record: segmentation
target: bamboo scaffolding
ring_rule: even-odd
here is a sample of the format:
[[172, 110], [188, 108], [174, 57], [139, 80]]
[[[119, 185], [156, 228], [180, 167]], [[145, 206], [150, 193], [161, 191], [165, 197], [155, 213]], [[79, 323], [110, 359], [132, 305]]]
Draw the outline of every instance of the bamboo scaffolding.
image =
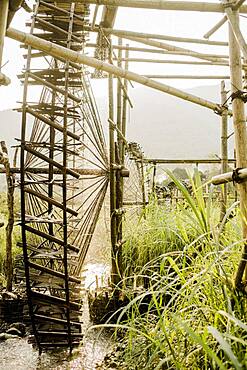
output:
[[220, 62], [224, 61], [223, 59], [219, 58], [205, 56], [203, 53], [196, 52], [191, 50], [179, 47], [169, 44], [162, 42], [157, 41], [144, 38], [135, 37], [126, 35], [127, 34], [122, 34], [122, 37], [131, 41], [132, 41], [144, 44], [150, 46], [170, 51], [178, 51], [186, 54], [180, 54], [183, 55], [188, 55], [192, 57], [209, 61], [216, 62]]
[[[237, 168], [247, 168], [247, 144], [246, 121], [244, 102], [241, 98], [237, 97], [232, 101], [233, 120], [235, 137], [236, 163]], [[231, 87], [232, 93], [243, 89], [242, 81], [241, 58], [240, 48], [232, 28], [232, 22], [238, 29], [239, 25], [239, 16], [237, 11], [232, 11], [232, 21], [229, 25], [229, 49], [230, 61], [231, 83]], [[236, 273], [235, 284], [237, 288], [240, 288], [242, 284], [242, 279], [246, 269], [247, 255], [247, 225], [246, 221], [247, 217], [247, 184], [244, 182], [238, 185], [238, 188], [240, 196], [240, 207], [242, 215], [242, 228], [244, 243], [243, 254]]]
[[[167, 10], [184, 11], [213, 12], [220, 13], [224, 13], [224, 8], [222, 4], [218, 3], [201, 2], [185, 1], [177, 1], [155, 0], [76, 0], [76, 3], [93, 4], [112, 6], [119, 7], [139, 8], [150, 9]], [[247, 13], [247, 6], [244, 5], [238, 10], [242, 13]], [[58, 0], [57, 3], [63, 2], [69, 3], [73, 0]]]
[[225, 15], [219, 22], [206, 33], [203, 37], [203, 38], [208, 39], [223, 25], [225, 24], [227, 20], [227, 16]]
[[85, 64], [98, 70], [101, 70], [141, 84], [154, 89], [177, 97], [182, 99], [208, 108], [219, 113], [222, 111], [222, 108], [217, 104], [183, 91], [153, 80], [148, 78], [112, 65], [73, 51], [52, 43], [38, 38], [29, 34], [22, 32], [12, 28], [9, 28], [6, 33], [7, 36], [18, 41], [29, 45], [41, 51], [46, 51], [49, 55], [81, 64]]

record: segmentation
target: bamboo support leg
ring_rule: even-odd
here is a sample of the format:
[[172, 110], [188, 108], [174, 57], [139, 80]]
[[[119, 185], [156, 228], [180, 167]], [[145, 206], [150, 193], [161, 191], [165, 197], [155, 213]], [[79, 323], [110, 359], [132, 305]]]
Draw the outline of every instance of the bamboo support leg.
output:
[[[235, 98], [232, 103], [235, 143], [237, 168], [247, 168], [247, 143], [246, 122], [246, 118], [243, 99]], [[238, 289], [242, 284], [242, 279], [246, 268], [247, 252], [247, 222], [246, 224], [247, 216], [247, 183], [244, 182], [238, 185], [238, 189], [240, 197], [240, 207], [242, 215], [242, 224], [243, 238], [245, 241], [242, 256], [236, 273], [235, 284]], [[241, 57], [240, 48], [232, 29], [231, 25], [229, 25], [229, 41], [231, 82], [232, 92], [243, 89], [242, 82]], [[234, 11], [232, 13], [235, 24], [239, 24], [239, 17], [238, 12]]]
[[[223, 113], [222, 112], [221, 127], [221, 161], [222, 159], [221, 166], [221, 172], [223, 173], [227, 172], [228, 162], [228, 138], [227, 140], [228, 132], [228, 121], [227, 106]], [[223, 184], [222, 186], [222, 190], [221, 197], [222, 195], [221, 211], [220, 220], [222, 221], [224, 217], [226, 212], [227, 202], [227, 184]], [[221, 83], [221, 102], [222, 106], [224, 105], [227, 99], [227, 96], [225, 88], [225, 83], [223, 80]]]

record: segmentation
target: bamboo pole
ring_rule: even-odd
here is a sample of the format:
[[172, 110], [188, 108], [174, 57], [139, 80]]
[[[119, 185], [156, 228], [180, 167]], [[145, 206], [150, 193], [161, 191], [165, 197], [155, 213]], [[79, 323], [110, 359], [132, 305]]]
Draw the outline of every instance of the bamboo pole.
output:
[[[223, 13], [224, 9], [223, 5], [219, 3], [202, 2], [184, 1], [148, 0], [77, 0], [76, 2], [78, 3], [103, 5], [120, 7], [139, 8], [149, 9], [168, 10], [183, 11], [216, 12]], [[238, 10], [242, 13], [247, 13], [247, 7], [244, 5]], [[73, 0], [58, 0], [57, 3], [64, 2], [70, 3]]]
[[224, 59], [211, 57], [206, 56], [202, 53], [196, 52], [192, 50], [175, 46], [170, 44], [145, 38], [136, 37], [127, 35], [122, 33], [122, 37], [129, 40], [140, 43], [150, 46], [170, 51], [177, 51], [186, 53], [182, 55], [188, 55], [192, 57], [209, 61], [216, 62], [220, 62], [224, 61]]
[[230, 76], [216, 75], [143, 75], [146, 77], [150, 79], [206, 79], [211, 80], [218, 79], [222, 80], [223, 79], [230, 79]]
[[[154, 48], [156, 49], [150, 48], [145, 48], [129, 46], [122, 46], [121, 49], [124, 50], [128, 49], [130, 51], [135, 51], [144, 52], [161, 54], [170, 55], [182, 55], [191, 56], [191, 53], [187, 53], [178, 51], [171, 51], [160, 49]], [[223, 54], [204, 54], [205, 57], [216, 58], [223, 58], [228, 59], [229, 57], [229, 55]], [[86, 46], [87, 47], [97, 48], [99, 46], [95, 43], [87, 43]], [[117, 45], [112, 45], [112, 48], [114, 49], [118, 49], [121, 48]]]
[[[124, 61], [128, 60], [128, 62], [143, 63], [149, 63], [174, 64], [193, 65], [199, 65], [218, 66], [229, 66], [228, 60], [227, 62], [219, 62], [201, 61], [203, 62], [198, 61], [194, 61], [188, 60], [190, 61], [180, 60], [158, 59], [138, 58], [131, 58], [125, 59], [127, 58], [122, 58], [122, 61]], [[244, 70], [245, 69], [247, 68], [247, 64], [245, 64], [242, 66]]]
[[[165, 159], [149, 158], [145, 158], [142, 160], [146, 163], [166, 164], [210, 164], [219, 164], [221, 163], [221, 159], [177, 159]], [[228, 159], [228, 163], [234, 163], [237, 161], [234, 159]]]
[[227, 17], [233, 32], [242, 52], [246, 61], [247, 57], [247, 46], [245, 42], [245, 40], [242, 34], [239, 25], [239, 21], [237, 24], [236, 22], [235, 15], [233, 11], [230, 7], [230, 4], [229, 7], [226, 7], [225, 10]]
[[[226, 184], [233, 181], [233, 172], [228, 172], [212, 177], [211, 182], [213, 185], [217, 185]], [[247, 168], [241, 168], [243, 169], [239, 169], [238, 173], [239, 181], [246, 181], [247, 179]]]
[[[127, 115], [127, 100], [125, 95], [123, 96], [123, 100], [122, 107], [123, 105], [122, 112], [122, 133], [124, 137], [126, 137], [126, 133]], [[124, 67], [127, 72], [128, 70], [129, 65], [128, 61], [129, 55], [129, 51], [127, 48], [125, 51], [125, 63]], [[122, 151], [121, 155], [123, 163], [124, 161], [125, 143], [123, 143]], [[126, 79], [124, 79], [124, 86], [126, 91], [128, 92], [128, 80]]]
[[[235, 137], [236, 159], [236, 164], [237, 168], [247, 168], [247, 144], [246, 121], [244, 102], [240, 98], [236, 97], [232, 102], [233, 120]], [[233, 33], [232, 25], [229, 24], [229, 47], [230, 61], [231, 83], [231, 87], [232, 93], [243, 89], [242, 82], [241, 57], [239, 45]], [[241, 287], [244, 273], [246, 269], [247, 255], [247, 222], [246, 224], [247, 216], [247, 184], [244, 182], [238, 185], [238, 188], [240, 196], [240, 207], [242, 215], [242, 228], [244, 243], [243, 253], [236, 273], [235, 284], [237, 288]], [[232, 15], [235, 27], [238, 27], [239, 21], [239, 15], [237, 11], [233, 11]]]
[[[0, 73], [2, 64], [3, 55], [4, 39], [6, 31], [7, 23], [8, 12], [9, 6], [9, 1], [7, 0], [2, 0], [0, 3]], [[1, 77], [0, 79], [0, 84], [1, 82]]]
[[[111, 235], [111, 254], [112, 264], [111, 279], [114, 286], [118, 283], [118, 273], [116, 257], [117, 234], [116, 223], [116, 183], [114, 167], [115, 163], [115, 140], [114, 129], [110, 122], [114, 120], [114, 110], [113, 87], [113, 76], [109, 72], [108, 81], [108, 87], [109, 121], [109, 146], [110, 168], [110, 213]], [[109, 50], [109, 61], [112, 57], [112, 50], [110, 45]]]
[[224, 17], [213, 27], [203, 36], [205, 39], [209, 39], [209, 37], [213, 35], [221, 26], [225, 24], [227, 20], [227, 16], [225, 14]]
[[7, 36], [25, 44], [27, 44], [39, 50], [44, 51], [49, 55], [71, 61], [80, 64], [84, 64], [92, 67], [98, 70], [101, 70], [138, 83], [156, 90], [164, 92], [190, 102], [203, 106], [220, 113], [222, 110], [218, 104], [212, 102], [183, 91], [145, 77], [133, 72], [128, 71], [104, 62], [73, 51], [34, 36], [11, 28], [9, 28], [6, 33]]
[[[228, 119], [227, 108], [229, 108], [225, 105], [227, 100], [227, 94], [225, 88], [225, 82], [221, 80], [221, 105], [225, 107], [225, 109], [222, 113], [221, 120], [221, 158], [222, 162], [221, 165], [221, 170], [222, 174], [226, 173], [228, 165]], [[221, 189], [222, 202], [221, 205], [221, 211], [220, 220], [222, 221], [225, 215], [227, 206], [227, 186], [228, 185], [224, 184]]]
[[[117, 213], [116, 217], [117, 239], [117, 252], [116, 250], [117, 260], [118, 272], [121, 278], [123, 272], [122, 259], [122, 236], [123, 238], [122, 231], [122, 214], [121, 210], [123, 205], [123, 179], [120, 174], [119, 169], [116, 173], [116, 207]], [[117, 82], [117, 139], [117, 143], [115, 144], [115, 148], [116, 164], [120, 166], [124, 165], [121, 157], [123, 144], [122, 136], [124, 136], [119, 133], [122, 133], [122, 88], [123, 84], [121, 79], [119, 78]], [[122, 66], [122, 51], [120, 48], [118, 51], [118, 59], [117, 64], [120, 69]], [[121, 46], [122, 44], [122, 40], [120, 37], [118, 40], [118, 45]]]
[[[147, 39], [151, 38], [152, 39], [178, 42], [187, 43], [204, 44], [208, 45], [223, 46], [228, 46], [228, 42], [220, 41], [213, 41], [201, 39], [193, 38], [164, 35], [159, 34], [147, 33], [131, 31], [127, 30], [108, 28], [102, 28], [106, 35], [110, 34], [119, 37], [123, 37], [128, 36], [142, 38]], [[85, 27], [86, 30], [95, 32], [99, 32], [99, 27], [97, 26], [92, 29], [91, 27]]]

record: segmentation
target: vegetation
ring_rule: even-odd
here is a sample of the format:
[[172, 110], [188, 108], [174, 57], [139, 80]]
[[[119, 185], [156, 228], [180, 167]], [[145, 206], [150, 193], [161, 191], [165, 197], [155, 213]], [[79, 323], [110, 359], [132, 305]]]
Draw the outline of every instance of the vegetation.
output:
[[[146, 219], [142, 218], [135, 229], [130, 223], [126, 225], [129, 235], [123, 250], [124, 255], [125, 271], [123, 279], [123, 288], [129, 299], [128, 305], [118, 312], [118, 322], [115, 326], [117, 331], [124, 329], [125, 340], [129, 343], [122, 354], [128, 369], [246, 369], [247, 365], [246, 344], [247, 346], [246, 301], [245, 293], [235, 291], [232, 281], [241, 253], [241, 216], [237, 210], [235, 218], [226, 218], [219, 224], [219, 205], [212, 201], [212, 196], [205, 200], [203, 196], [202, 185], [198, 174], [191, 179], [193, 191], [191, 195], [181, 183], [170, 173], [173, 181], [177, 184], [185, 199], [183, 205], [177, 205], [177, 209], [170, 209], [166, 206], [158, 206], [155, 201], [147, 208]], [[228, 212], [228, 216], [232, 211], [234, 205]]]
[[[6, 193], [2, 192], [4, 193], [0, 193], [0, 202], [1, 206], [0, 215], [0, 222], [4, 222], [4, 226], [0, 228], [0, 284], [4, 285], [6, 284], [5, 275], [5, 267], [6, 245], [6, 233], [5, 229], [8, 215], [8, 209], [7, 204]], [[14, 227], [12, 238], [13, 242], [13, 251], [12, 249], [13, 257], [13, 261], [14, 261], [16, 257], [20, 252], [21, 254], [21, 249], [17, 247], [17, 242], [21, 240], [20, 232], [20, 228], [18, 227]], [[15, 200], [15, 205], [14, 209], [15, 213], [19, 212], [19, 200], [17, 196]]]

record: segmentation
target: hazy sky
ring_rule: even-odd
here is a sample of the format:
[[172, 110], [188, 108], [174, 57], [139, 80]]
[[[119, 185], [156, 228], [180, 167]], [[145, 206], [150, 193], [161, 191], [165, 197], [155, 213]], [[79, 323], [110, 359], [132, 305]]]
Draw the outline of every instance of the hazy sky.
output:
[[[142, 9], [144, 10], [119, 8], [115, 25], [115, 28], [144, 32], [164, 34], [175, 36], [200, 38], [223, 16], [219, 13], [215, 14], [209, 13], [187, 12], [161, 11]], [[22, 56], [24, 49], [20, 49], [19, 43], [6, 38], [3, 64], [7, 62], [2, 72], [11, 77], [12, 83], [9, 87], [0, 87], [1, 99], [0, 110], [16, 106], [16, 101], [21, 101], [21, 89], [20, 84], [16, 76], [20, 72], [24, 65], [24, 61]], [[228, 67], [191, 66], [158, 64], [148, 64], [132, 63], [129, 68], [133, 71], [145, 74], [197, 74], [228, 75]], [[180, 80], [161, 80], [166, 84], [185, 89], [195, 86], [202, 85], [214, 85], [220, 82], [216, 80]], [[203, 45], [178, 43], [175, 45], [199, 51], [213, 53], [227, 54], [227, 48]], [[11, 26], [21, 30], [25, 30], [25, 22], [30, 16], [21, 9], [16, 15]], [[96, 86], [95, 93], [96, 97], [101, 96], [105, 94], [105, 83], [100, 81], [95, 81], [92, 86]], [[214, 40], [227, 40], [227, 27], [225, 24], [213, 37]], [[157, 54], [156, 58], [161, 59], [181, 59], [184, 57], [178, 56], [169, 56]], [[142, 53], [139, 57], [146, 58], [155, 58], [155, 54]], [[241, 18], [241, 27], [246, 30], [247, 22], [247, 18]], [[88, 49], [88, 55], [93, 55], [93, 51]], [[142, 45], [125, 41], [133, 45], [140, 46]], [[101, 16], [99, 11], [97, 23]], [[135, 52], [129, 56], [136, 57]], [[27, 1], [31, 5], [32, 1]]]

